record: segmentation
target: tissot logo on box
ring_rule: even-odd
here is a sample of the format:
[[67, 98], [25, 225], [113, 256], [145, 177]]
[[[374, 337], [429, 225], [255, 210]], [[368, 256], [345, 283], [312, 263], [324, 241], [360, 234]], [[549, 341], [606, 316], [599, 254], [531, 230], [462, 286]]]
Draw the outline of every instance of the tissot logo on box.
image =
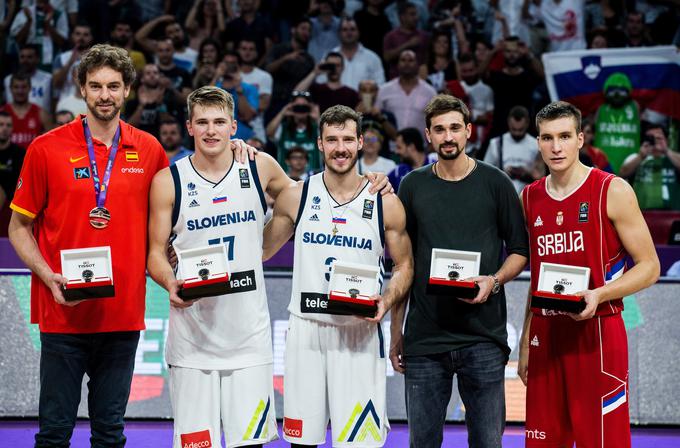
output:
[[192, 433], [180, 434], [181, 444], [181, 448], [212, 448], [211, 438], [209, 430], [205, 430], [201, 431]]
[[90, 168], [88, 167], [76, 167], [78, 168], [74, 168], [74, 176], [76, 180], [83, 179], [89, 179], [90, 177]]
[[303, 425], [303, 421], [300, 419], [292, 419], [284, 416], [284, 434], [290, 437], [298, 438], [302, 437]]

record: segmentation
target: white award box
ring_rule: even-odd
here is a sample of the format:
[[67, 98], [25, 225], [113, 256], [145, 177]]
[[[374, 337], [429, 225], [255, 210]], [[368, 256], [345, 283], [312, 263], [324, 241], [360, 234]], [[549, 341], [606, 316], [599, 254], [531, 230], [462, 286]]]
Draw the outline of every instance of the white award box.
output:
[[65, 300], [70, 301], [111, 297], [115, 296], [110, 246], [95, 247], [60, 250], [62, 275], [67, 279], [67, 284], [61, 288]]
[[590, 269], [591, 268], [542, 262], [540, 266], [537, 290], [532, 293], [532, 307], [576, 313], [580, 313], [585, 307], [585, 302], [583, 297], [575, 294], [581, 291], [587, 290], [589, 286], [590, 274]]
[[479, 291], [478, 285], [474, 282], [465, 280], [465, 279], [478, 276], [480, 267], [481, 257], [481, 253], [477, 252], [453, 250], [433, 248], [431, 257], [430, 276], [426, 290], [427, 294], [440, 295], [445, 295], [463, 298], [472, 298], [476, 297]]
[[178, 264], [177, 278], [185, 281], [177, 295], [184, 300], [191, 300], [200, 298], [225, 294], [230, 291], [230, 268], [225, 244], [219, 244], [189, 249], [177, 252]]
[[352, 263], [339, 261], [335, 261], [331, 268], [329, 287], [329, 306], [331, 310], [340, 314], [347, 314], [373, 317], [377, 309], [376, 301], [370, 298], [374, 295], [379, 293], [380, 287], [379, 281], [380, 277], [380, 271], [379, 266]]

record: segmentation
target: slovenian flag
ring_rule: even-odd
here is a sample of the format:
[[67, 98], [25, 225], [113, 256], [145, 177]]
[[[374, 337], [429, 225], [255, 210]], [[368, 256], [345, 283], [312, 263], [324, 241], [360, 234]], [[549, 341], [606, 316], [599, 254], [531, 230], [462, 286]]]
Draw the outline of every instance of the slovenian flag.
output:
[[225, 196], [221, 196], [223, 197], [216, 197], [212, 199], [213, 204], [222, 203], [227, 202], [227, 197]]
[[335, 218], [335, 216], [332, 220], [333, 223], [338, 224], [345, 224], [346, 222], [346, 218]]
[[598, 107], [604, 102], [603, 87], [605, 81], [612, 73], [619, 72], [626, 74], [630, 80], [633, 88], [633, 97], [644, 111], [645, 107], [680, 120], [680, 54], [674, 46], [658, 46], [654, 47], [579, 50], [544, 53], [542, 59], [545, 69], [546, 81], [552, 102], [560, 99], [576, 105], [585, 116], [596, 112]]

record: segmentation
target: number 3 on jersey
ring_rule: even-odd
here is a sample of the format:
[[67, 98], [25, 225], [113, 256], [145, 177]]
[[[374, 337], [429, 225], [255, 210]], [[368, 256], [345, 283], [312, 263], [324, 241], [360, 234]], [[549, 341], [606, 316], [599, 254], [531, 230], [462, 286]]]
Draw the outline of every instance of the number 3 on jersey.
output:
[[235, 236], [227, 236], [220, 238], [216, 238], [208, 240], [208, 244], [211, 245], [226, 244], [227, 246], [228, 259], [230, 262], [233, 261], [234, 246], [235, 240]]

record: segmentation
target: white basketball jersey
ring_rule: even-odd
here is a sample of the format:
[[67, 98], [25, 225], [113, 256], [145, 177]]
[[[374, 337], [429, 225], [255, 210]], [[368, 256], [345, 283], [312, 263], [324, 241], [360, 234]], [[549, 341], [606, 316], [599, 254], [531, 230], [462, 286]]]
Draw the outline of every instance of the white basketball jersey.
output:
[[216, 184], [207, 180], [194, 169], [190, 156], [179, 160], [171, 168], [175, 189], [175, 202], [173, 211], [172, 246], [178, 251], [214, 244], [224, 244], [229, 258], [231, 293], [219, 296], [202, 298], [186, 309], [170, 308], [170, 324], [166, 350], [166, 363], [191, 368], [215, 370], [237, 369], [272, 362], [271, 332], [262, 265], [262, 249], [265, 202], [255, 163], [244, 164], [234, 161], [226, 176]]
[[[327, 190], [323, 180], [323, 172], [309, 177], [304, 184], [300, 206], [296, 222], [292, 293], [289, 312], [302, 318], [338, 325], [349, 325], [365, 321], [353, 316], [331, 314], [328, 309], [328, 291], [331, 267], [334, 261], [348, 262], [379, 266], [381, 274], [380, 284], [382, 288], [384, 269], [383, 264], [384, 242], [384, 231], [382, 213], [382, 201], [380, 195], [370, 194], [367, 183], [353, 200], [346, 204], [338, 204]], [[337, 234], [332, 233], [334, 228], [338, 230]]]

